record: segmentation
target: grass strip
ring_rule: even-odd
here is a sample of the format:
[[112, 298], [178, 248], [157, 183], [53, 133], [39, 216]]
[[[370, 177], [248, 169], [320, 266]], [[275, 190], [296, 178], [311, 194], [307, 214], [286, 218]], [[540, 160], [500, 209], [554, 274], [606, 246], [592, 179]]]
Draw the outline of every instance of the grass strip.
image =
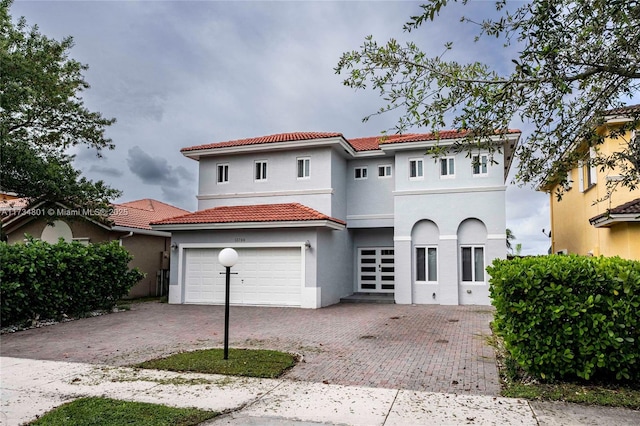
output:
[[189, 408], [175, 408], [156, 404], [127, 401], [96, 397], [89, 397], [75, 400], [52, 410], [29, 425], [66, 426], [72, 425], [95, 426], [131, 425], [138, 426], [193, 426], [216, 416], [220, 413]]
[[276, 378], [295, 365], [297, 359], [293, 354], [270, 350], [246, 349], [229, 349], [229, 355], [227, 360], [223, 360], [223, 349], [207, 349], [175, 354], [168, 357], [147, 361], [134, 366], [140, 368], [174, 371], [179, 372], [190, 372], [264, 378]]

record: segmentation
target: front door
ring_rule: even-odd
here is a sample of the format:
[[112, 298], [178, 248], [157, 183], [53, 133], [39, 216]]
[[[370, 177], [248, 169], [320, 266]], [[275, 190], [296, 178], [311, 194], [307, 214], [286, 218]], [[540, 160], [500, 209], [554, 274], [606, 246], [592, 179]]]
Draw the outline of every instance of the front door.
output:
[[394, 270], [394, 247], [380, 247], [378, 248], [358, 248], [358, 291], [365, 292], [394, 293], [394, 288], [395, 277]]

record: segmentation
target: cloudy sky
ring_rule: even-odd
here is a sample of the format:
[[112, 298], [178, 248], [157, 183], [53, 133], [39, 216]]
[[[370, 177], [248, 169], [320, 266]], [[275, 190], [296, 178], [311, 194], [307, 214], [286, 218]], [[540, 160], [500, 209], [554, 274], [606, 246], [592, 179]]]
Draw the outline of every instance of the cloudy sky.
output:
[[[75, 42], [70, 57], [90, 66], [84, 75], [92, 88], [83, 94], [87, 108], [118, 120], [107, 132], [117, 147], [100, 158], [85, 148], [77, 150], [76, 165], [92, 180], [101, 180], [124, 192], [119, 201], [154, 198], [192, 211], [196, 209], [197, 163], [182, 156], [178, 150], [186, 146], [294, 131], [336, 131], [348, 137], [373, 136], [394, 126], [396, 116], [390, 115], [375, 117], [364, 124], [361, 119], [384, 105], [376, 92], [355, 91], [342, 85], [342, 78], [333, 71], [342, 53], [360, 47], [366, 35], [373, 35], [380, 43], [392, 38], [415, 41], [428, 53], [441, 54], [445, 42], [452, 41], [455, 48], [447, 58], [461, 61], [482, 60], [500, 69], [509, 65], [512, 55], [499, 44], [472, 43], [478, 29], [458, 21], [462, 15], [480, 20], [493, 10], [494, 1], [474, 1], [466, 7], [448, 7], [436, 22], [408, 34], [403, 33], [402, 26], [412, 16], [420, 13], [420, 2], [406, 1], [228, 1], [38, 1], [16, 0], [10, 9], [13, 18], [25, 17], [30, 25], [37, 24], [43, 34], [59, 40], [71, 35]], [[541, 231], [549, 228], [548, 195], [510, 184], [507, 193], [507, 225], [515, 234], [524, 254], [545, 254], [550, 242]], [[513, 123], [526, 132], [526, 123]]]

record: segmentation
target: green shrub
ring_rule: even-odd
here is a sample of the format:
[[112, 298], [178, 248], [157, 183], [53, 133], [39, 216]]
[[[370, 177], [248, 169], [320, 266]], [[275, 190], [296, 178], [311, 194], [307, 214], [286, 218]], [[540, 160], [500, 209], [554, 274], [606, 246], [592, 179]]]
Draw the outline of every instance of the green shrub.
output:
[[45, 319], [57, 319], [64, 315], [78, 316], [97, 309], [111, 309], [119, 298], [127, 294], [131, 287], [145, 276], [137, 269], [129, 270], [128, 263], [132, 258], [130, 254], [116, 242], [84, 245], [77, 242], [51, 244], [31, 239], [25, 244], [14, 244], [0, 243], [0, 279], [1, 299], [0, 304], [2, 325], [17, 324], [38, 318]]
[[597, 378], [640, 381], [640, 262], [617, 258], [551, 255], [507, 260], [495, 260], [487, 270], [491, 276], [490, 289], [493, 304], [496, 308], [495, 328], [502, 337], [511, 356], [529, 373], [542, 378], [581, 378], [587, 380]]

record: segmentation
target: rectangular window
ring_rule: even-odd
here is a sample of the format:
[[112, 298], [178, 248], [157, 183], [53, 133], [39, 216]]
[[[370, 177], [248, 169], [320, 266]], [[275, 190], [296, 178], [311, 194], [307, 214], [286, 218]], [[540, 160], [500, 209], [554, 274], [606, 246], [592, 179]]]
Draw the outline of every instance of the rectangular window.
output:
[[462, 267], [462, 281], [471, 282], [484, 282], [484, 251], [483, 247], [461, 247]]
[[256, 181], [263, 181], [267, 179], [267, 161], [256, 161], [255, 164], [255, 174], [254, 176]]
[[410, 179], [422, 179], [424, 174], [423, 167], [423, 160], [421, 159], [410, 159], [409, 162], [409, 175]]
[[218, 164], [217, 167], [217, 183], [228, 183], [229, 179], [229, 165], [227, 164]]
[[297, 178], [300, 179], [305, 179], [310, 177], [310, 158], [298, 158], [297, 161]]
[[355, 179], [358, 180], [367, 179], [367, 167], [356, 167], [355, 170]]
[[441, 177], [454, 177], [455, 175], [455, 158], [451, 157], [440, 158], [440, 173]]
[[379, 165], [378, 168], [378, 176], [381, 177], [391, 177], [392, 175], [392, 166], [390, 165]]
[[433, 247], [416, 247], [416, 281], [437, 282], [437, 248]]
[[477, 155], [472, 157], [473, 171], [473, 175], [480, 176], [488, 174], [488, 159], [487, 155]]
[[596, 152], [594, 148], [590, 148], [589, 155], [584, 161], [579, 161], [578, 165], [579, 183], [579, 189], [582, 193], [597, 184], [597, 168], [594, 166], [592, 166], [590, 160], [596, 158]]

